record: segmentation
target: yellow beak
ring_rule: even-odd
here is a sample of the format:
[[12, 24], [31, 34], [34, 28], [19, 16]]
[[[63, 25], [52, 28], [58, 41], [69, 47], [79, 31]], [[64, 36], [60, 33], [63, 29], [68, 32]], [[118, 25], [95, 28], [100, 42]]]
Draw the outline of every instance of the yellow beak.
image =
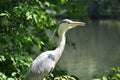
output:
[[79, 22], [73, 21], [69, 23], [70, 25], [75, 26], [85, 26], [85, 23], [83, 22]]

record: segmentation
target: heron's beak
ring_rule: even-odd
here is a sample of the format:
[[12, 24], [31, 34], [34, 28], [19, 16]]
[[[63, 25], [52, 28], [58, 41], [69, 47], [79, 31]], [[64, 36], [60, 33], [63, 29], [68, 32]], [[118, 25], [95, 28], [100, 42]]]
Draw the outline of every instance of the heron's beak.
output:
[[85, 26], [85, 23], [84, 22], [80, 22], [73, 21], [69, 23], [71, 24], [69, 25], [76, 26]]

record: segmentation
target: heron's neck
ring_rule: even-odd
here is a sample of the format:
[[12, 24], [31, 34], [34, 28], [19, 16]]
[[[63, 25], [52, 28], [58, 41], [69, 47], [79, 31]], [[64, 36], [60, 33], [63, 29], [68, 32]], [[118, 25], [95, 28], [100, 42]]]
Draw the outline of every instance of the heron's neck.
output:
[[65, 46], [66, 40], [65, 33], [67, 32], [61, 32], [63, 33], [59, 34], [59, 40], [60, 38], [59, 46], [56, 48], [56, 52], [58, 53], [55, 54], [56, 58], [56, 62], [58, 62], [58, 60], [59, 60], [61, 56]]

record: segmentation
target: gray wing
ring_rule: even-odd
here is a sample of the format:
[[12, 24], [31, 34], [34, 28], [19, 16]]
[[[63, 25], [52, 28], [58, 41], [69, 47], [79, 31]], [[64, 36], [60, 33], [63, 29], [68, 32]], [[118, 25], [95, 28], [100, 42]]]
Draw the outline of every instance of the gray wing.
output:
[[51, 72], [52, 69], [53, 71], [55, 64], [55, 60], [54, 62], [55, 58], [54, 55], [47, 52], [46, 54], [46, 52], [42, 54], [35, 59], [32, 64], [29, 70], [26, 75], [24, 80], [40, 80], [41, 79]]

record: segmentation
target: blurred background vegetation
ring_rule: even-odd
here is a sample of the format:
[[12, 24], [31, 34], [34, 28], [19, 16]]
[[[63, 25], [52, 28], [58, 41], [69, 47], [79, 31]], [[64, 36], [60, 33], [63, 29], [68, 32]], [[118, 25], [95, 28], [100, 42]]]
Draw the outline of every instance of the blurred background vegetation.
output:
[[[74, 20], [83, 21], [88, 23], [94, 20], [107, 19], [120, 19], [120, 0], [0, 0], [0, 80], [22, 80], [31, 63], [39, 53], [47, 50], [54, 49], [57, 45], [51, 40], [51, 36], [47, 36], [47, 31], [54, 33], [50, 35], [54, 35], [57, 36], [57, 32], [56, 30], [60, 20], [67, 18]], [[57, 66], [53, 72], [47, 80], [51, 79], [49, 78], [57, 80], [64, 78], [70, 78], [73, 80], [80, 80], [76, 77], [67, 75], [67, 71], [65, 70], [61, 70], [59, 66], [57, 64]], [[105, 77], [102, 79], [107, 80], [119, 80], [120, 78], [120, 68], [113, 68], [112, 69], [115, 73], [111, 76]], [[38, 51], [34, 50], [37, 48]], [[111, 79], [114, 78], [116, 79]]]

